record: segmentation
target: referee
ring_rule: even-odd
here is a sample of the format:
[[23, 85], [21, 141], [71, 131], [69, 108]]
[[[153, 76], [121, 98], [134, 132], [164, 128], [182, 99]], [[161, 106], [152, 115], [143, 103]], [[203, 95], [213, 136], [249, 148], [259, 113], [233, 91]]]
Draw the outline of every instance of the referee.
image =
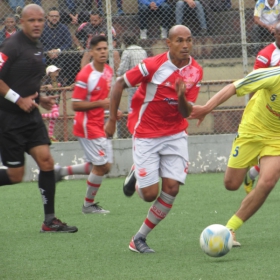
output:
[[55, 217], [54, 205], [55, 189], [54, 162], [49, 149], [50, 142], [47, 131], [38, 108], [38, 104], [47, 109], [51, 109], [52, 104], [54, 104], [56, 96], [43, 97], [38, 94], [40, 89], [41, 80], [45, 72], [45, 66], [43, 62], [43, 50], [39, 39], [42, 33], [44, 26], [44, 12], [42, 8], [34, 3], [23, 7], [21, 22], [22, 30], [12, 36], [0, 46], [0, 150], [3, 164], [8, 168], [0, 170], [0, 186], [16, 184], [22, 181], [24, 173], [24, 163], [25, 165], [24, 153], [26, 152], [30, 154], [36, 162], [40, 169], [38, 181], [39, 189], [43, 199], [45, 218], [40, 232], [67, 232], [72, 233], [78, 230], [76, 227], [67, 225]]

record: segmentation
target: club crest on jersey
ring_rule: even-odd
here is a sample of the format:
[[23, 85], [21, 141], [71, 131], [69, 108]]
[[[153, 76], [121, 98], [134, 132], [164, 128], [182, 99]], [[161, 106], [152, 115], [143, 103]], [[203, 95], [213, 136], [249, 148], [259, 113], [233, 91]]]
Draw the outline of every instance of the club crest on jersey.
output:
[[0, 70], [1, 70], [5, 63], [8, 59], [8, 55], [7, 57], [4, 53], [0, 52]]

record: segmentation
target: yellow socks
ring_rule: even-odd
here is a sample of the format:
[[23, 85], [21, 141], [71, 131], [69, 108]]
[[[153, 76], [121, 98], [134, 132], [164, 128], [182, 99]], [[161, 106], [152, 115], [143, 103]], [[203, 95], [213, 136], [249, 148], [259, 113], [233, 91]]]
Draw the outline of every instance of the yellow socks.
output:
[[243, 222], [240, 218], [235, 215], [233, 215], [229, 220], [226, 225], [227, 228], [232, 230], [235, 231], [242, 226]]

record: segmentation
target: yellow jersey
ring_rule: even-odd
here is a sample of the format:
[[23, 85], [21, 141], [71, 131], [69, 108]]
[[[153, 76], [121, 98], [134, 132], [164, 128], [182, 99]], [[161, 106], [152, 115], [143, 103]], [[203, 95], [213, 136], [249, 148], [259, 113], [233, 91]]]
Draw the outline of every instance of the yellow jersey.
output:
[[248, 103], [244, 111], [238, 132], [240, 134], [252, 134], [267, 138], [280, 139], [280, 67], [274, 67], [270, 68], [261, 68], [253, 71], [244, 78], [233, 83], [236, 89], [237, 96], [243, 96], [250, 93], [255, 93]]

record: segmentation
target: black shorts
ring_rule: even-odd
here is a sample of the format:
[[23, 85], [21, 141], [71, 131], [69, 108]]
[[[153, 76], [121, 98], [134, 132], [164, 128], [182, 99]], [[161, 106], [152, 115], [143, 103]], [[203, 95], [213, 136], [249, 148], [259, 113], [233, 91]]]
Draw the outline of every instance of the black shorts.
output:
[[27, 152], [28, 154], [30, 149], [37, 146], [42, 145], [50, 144], [50, 142], [46, 127], [43, 121], [40, 113], [38, 109], [34, 109], [31, 113], [19, 113], [17, 112], [11, 113], [1, 110], [0, 111], [0, 149], [2, 161], [3, 165], [9, 167], [19, 167], [24, 166], [24, 160], [25, 162], [24, 153]]

